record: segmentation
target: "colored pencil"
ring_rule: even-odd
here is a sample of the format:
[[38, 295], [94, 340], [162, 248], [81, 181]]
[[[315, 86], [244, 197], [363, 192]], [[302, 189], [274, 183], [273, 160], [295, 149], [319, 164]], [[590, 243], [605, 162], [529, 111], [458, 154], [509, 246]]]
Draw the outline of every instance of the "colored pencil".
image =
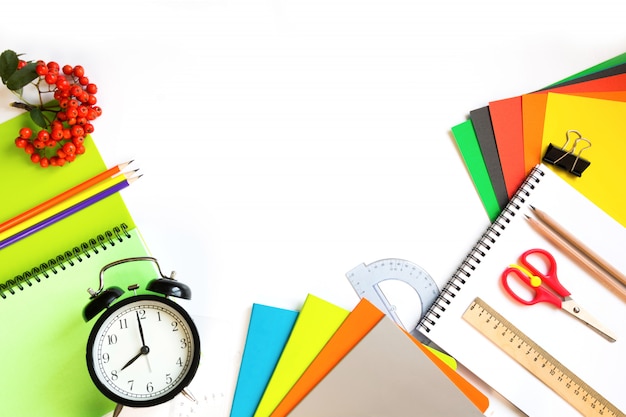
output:
[[44, 202], [8, 220], [0, 224], [0, 233], [5, 231], [61, 202], [82, 191], [118, 173], [133, 161], [129, 161], [115, 166], [83, 182]]
[[4, 231], [0, 232], [0, 241], [30, 227], [35, 224], [40, 222], [51, 216], [76, 204], [122, 181], [135, 175], [138, 170], [121, 173], [108, 178], [68, 198], [46, 210], [31, 217]]
[[12, 244], [33, 234], [84, 209], [125, 188], [142, 176], [140, 174], [139, 176], [126, 179], [78, 203], [22, 231], [15, 234], [10, 237], [0, 241], [0, 249], [6, 248]]

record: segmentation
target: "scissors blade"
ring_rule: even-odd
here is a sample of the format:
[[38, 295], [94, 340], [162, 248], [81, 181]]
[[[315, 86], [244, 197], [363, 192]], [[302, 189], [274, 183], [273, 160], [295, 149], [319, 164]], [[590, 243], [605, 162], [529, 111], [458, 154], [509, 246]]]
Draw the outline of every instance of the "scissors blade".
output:
[[566, 311], [578, 319], [598, 333], [611, 342], [616, 342], [616, 337], [613, 332], [605, 327], [596, 319], [579, 306], [575, 301], [568, 297], [562, 302], [562, 309]]

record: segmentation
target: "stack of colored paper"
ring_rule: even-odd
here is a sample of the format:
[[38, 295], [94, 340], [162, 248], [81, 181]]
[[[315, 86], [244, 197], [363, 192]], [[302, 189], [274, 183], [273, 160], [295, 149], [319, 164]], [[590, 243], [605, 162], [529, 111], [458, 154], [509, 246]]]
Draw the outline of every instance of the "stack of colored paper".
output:
[[[469, 112], [469, 119], [453, 127], [452, 132], [483, 204], [491, 221], [495, 219], [535, 165], [543, 160], [552, 169], [579, 191], [623, 225], [626, 225], [626, 193], [619, 191], [625, 175], [614, 175], [622, 165], [621, 157], [626, 150], [626, 141], [622, 137], [626, 123], [626, 53], [537, 91], [519, 96], [492, 101], [486, 106]], [[543, 159], [550, 145], [560, 157]], [[590, 163], [582, 172], [578, 172], [585, 162]]]
[[362, 299], [351, 312], [312, 295], [308, 295], [299, 312], [258, 304], [253, 305], [230, 417], [331, 416], [385, 415], [389, 417], [414, 415], [419, 411], [427, 415], [450, 416], [481, 416], [488, 406], [487, 398], [440, 359], [392, 321], [366, 299]]

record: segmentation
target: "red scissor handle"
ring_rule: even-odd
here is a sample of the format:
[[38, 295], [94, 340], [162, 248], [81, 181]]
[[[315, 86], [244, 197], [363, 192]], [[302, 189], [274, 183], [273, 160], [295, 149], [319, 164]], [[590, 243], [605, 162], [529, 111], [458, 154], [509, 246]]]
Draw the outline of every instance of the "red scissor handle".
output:
[[[501, 281], [505, 291], [517, 301], [525, 305], [532, 305], [541, 302], [547, 302], [552, 304], [561, 309], [562, 300], [543, 287], [544, 283], [542, 282], [536, 286], [531, 283], [533, 278], [524, 271], [514, 266], [510, 266], [504, 270], [501, 276]], [[532, 299], [528, 300], [521, 297], [511, 288], [508, 281], [511, 274], [514, 274], [525, 285], [534, 292]]]
[[[535, 275], [540, 277], [543, 280], [544, 284], [550, 288], [559, 295], [564, 298], [572, 294], [559, 282], [557, 275], [557, 264], [551, 253], [543, 249], [531, 249], [526, 251], [520, 256], [519, 261], [522, 265]], [[539, 255], [546, 258], [548, 265], [548, 271], [544, 273], [537, 269], [528, 258], [530, 255]]]

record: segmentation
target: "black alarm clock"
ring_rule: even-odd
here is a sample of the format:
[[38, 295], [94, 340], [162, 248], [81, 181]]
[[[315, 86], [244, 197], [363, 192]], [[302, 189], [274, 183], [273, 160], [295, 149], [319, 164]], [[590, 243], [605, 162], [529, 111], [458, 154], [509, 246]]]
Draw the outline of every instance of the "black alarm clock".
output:
[[[83, 319], [88, 322], [105, 310], [95, 323], [87, 341], [86, 360], [89, 373], [94, 384], [106, 397], [117, 403], [113, 416], [118, 416], [123, 407], [147, 407], [167, 402], [180, 393], [192, 398], [186, 389], [198, 369], [200, 356], [200, 335], [189, 314], [169, 297], [191, 299], [190, 288], [174, 279], [174, 271], [169, 278], [163, 274], [156, 259], [151, 257], [134, 257], [119, 260], [106, 265], [100, 270], [100, 288], [96, 291], [87, 289], [91, 296], [90, 301], [83, 311]], [[138, 284], [129, 285], [127, 290], [135, 292], [132, 296], [116, 301], [125, 292], [117, 286], [104, 289], [104, 272], [110, 268], [124, 263], [150, 260], [156, 264], [160, 277], [149, 282], [146, 289], [156, 294], [137, 294]]]

